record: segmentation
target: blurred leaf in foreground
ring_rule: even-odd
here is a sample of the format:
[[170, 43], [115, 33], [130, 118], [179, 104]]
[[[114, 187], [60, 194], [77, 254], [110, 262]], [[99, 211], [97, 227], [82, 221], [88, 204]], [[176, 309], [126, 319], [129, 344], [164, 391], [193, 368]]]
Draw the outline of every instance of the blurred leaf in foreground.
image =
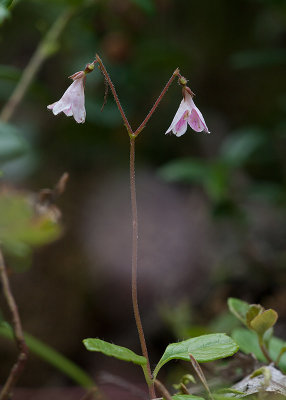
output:
[[38, 246], [49, 243], [59, 237], [61, 230], [59, 220], [61, 215], [60, 211], [54, 203], [55, 198], [62, 193], [64, 189], [68, 175], [64, 174], [61, 178], [56, 186], [54, 190], [45, 189], [36, 194], [18, 191], [10, 189], [4, 187], [0, 192], [0, 240], [4, 248], [9, 252], [17, 256], [25, 256], [30, 254], [32, 248]]

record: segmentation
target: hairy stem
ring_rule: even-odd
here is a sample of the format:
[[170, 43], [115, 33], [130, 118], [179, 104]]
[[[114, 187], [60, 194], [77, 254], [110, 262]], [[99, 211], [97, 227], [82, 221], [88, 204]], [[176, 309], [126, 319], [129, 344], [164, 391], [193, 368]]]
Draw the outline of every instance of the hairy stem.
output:
[[70, 8], [61, 14], [60, 14], [38, 46], [35, 52], [32, 56], [10, 98], [3, 108], [0, 114], [0, 120], [7, 122], [10, 120], [20, 102], [21, 102], [26, 92], [36, 75], [44, 61], [53, 53], [56, 45], [56, 42], [66, 25], [74, 13], [74, 8]]
[[143, 121], [134, 133], [134, 136], [136, 136], [142, 131], [149, 120], [158, 106], [160, 102], [172, 83], [175, 78], [176, 77], [181, 76], [179, 72], [179, 71], [178, 67], [174, 72], [157, 99], [149, 112]]
[[25, 366], [28, 356], [28, 348], [25, 341], [23, 333], [22, 326], [16, 302], [12, 293], [6, 268], [2, 252], [0, 251], [0, 276], [3, 288], [3, 292], [7, 302], [12, 315], [12, 320], [15, 339], [19, 352], [18, 358], [13, 366], [0, 394], [0, 400], [6, 400], [10, 399], [11, 392], [16, 382], [23, 370]]
[[109, 86], [111, 90], [116, 103], [125, 125], [127, 130], [129, 134], [133, 134], [133, 132], [128, 120], [125, 114], [120, 102], [114, 86], [104, 65], [102, 61], [98, 55], [96, 55], [96, 61], [99, 65], [99, 67], [105, 78], [105, 79]]
[[[150, 382], [152, 382], [152, 376], [149, 359], [145, 338], [138, 305], [137, 282], [137, 271], [138, 237], [138, 225], [137, 206], [136, 195], [135, 172], [135, 138], [130, 137], [130, 182], [131, 196], [132, 218], [132, 300], [134, 315], [135, 319], [140, 342], [142, 352], [143, 356], [147, 359], [147, 369]], [[156, 397], [153, 383], [149, 383], [149, 392], [151, 399]]]

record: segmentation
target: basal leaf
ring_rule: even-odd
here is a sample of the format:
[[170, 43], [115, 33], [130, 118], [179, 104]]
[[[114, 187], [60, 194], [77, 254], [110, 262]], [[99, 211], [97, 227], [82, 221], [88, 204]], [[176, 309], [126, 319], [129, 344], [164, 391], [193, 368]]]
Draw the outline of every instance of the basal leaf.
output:
[[245, 325], [247, 325], [246, 319], [247, 313], [249, 309], [249, 304], [246, 302], [236, 298], [228, 298], [228, 305], [229, 309], [232, 313], [234, 315]]
[[111, 356], [121, 360], [134, 363], [142, 366], [146, 365], [147, 361], [145, 357], [138, 355], [129, 349], [124, 347], [109, 343], [99, 339], [88, 338], [83, 340], [83, 342], [87, 350], [91, 351], [100, 352], [108, 356]]
[[206, 362], [230, 356], [238, 351], [238, 345], [227, 335], [221, 333], [217, 334], [212, 334], [204, 335], [168, 345], [162, 357], [156, 367], [153, 374], [155, 379], [162, 366], [173, 359], [179, 359], [187, 361], [190, 361], [190, 353], [199, 362]]

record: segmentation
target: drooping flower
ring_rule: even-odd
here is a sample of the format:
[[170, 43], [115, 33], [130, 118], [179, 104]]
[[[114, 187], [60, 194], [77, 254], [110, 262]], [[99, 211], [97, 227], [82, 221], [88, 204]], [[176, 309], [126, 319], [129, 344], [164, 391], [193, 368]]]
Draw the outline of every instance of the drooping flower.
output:
[[204, 119], [200, 111], [196, 106], [192, 98], [192, 91], [188, 88], [184, 88], [183, 93], [183, 98], [172, 122], [168, 130], [164, 133], [166, 134], [172, 131], [177, 137], [181, 136], [185, 133], [187, 129], [188, 123], [192, 129], [197, 132], [205, 131], [206, 133], [210, 133], [208, 129]]
[[94, 63], [89, 63], [86, 67], [84, 71], [80, 71], [76, 73], [69, 77], [74, 81], [68, 88], [65, 92], [60, 100], [52, 104], [47, 106], [47, 108], [52, 110], [53, 114], [56, 115], [63, 111], [67, 116], [73, 116], [77, 123], [84, 123], [86, 115], [85, 105], [84, 88], [85, 84], [86, 74], [90, 72], [94, 69]]

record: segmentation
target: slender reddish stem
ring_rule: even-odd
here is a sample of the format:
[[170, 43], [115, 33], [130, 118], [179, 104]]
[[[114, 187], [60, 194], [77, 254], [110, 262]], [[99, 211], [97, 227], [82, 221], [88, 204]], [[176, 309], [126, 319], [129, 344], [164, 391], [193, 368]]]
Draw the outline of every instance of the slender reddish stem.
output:
[[98, 55], [96, 55], [96, 62], [98, 62], [99, 66], [100, 69], [109, 85], [113, 95], [116, 103], [125, 125], [129, 135], [134, 133], [133, 132], [132, 129], [126, 116], [120, 102], [114, 86], [104, 65], [102, 61]]
[[160, 102], [169, 88], [173, 81], [176, 77], [180, 77], [179, 69], [177, 68], [174, 72], [157, 99], [149, 112], [143, 121], [134, 133], [134, 136], [138, 136], [138, 135], [144, 128], [151, 117], [158, 106]]
[[[147, 359], [147, 369], [150, 381], [152, 381], [152, 376], [147, 348], [142, 324], [139, 309], [138, 303], [137, 282], [138, 248], [138, 222], [137, 207], [136, 192], [135, 169], [135, 138], [130, 138], [130, 185], [131, 195], [132, 217], [132, 299], [134, 315], [135, 319], [140, 342], [142, 352], [143, 356]], [[149, 384], [149, 393], [152, 400], [156, 397], [154, 388], [154, 384]]]
[[147, 359], [147, 369], [149, 381], [148, 385], [150, 398], [152, 399], [156, 398], [155, 387], [152, 379], [152, 375], [148, 353], [145, 338], [138, 305], [137, 280], [138, 237], [138, 225], [137, 206], [136, 195], [135, 172], [135, 139], [146, 125], [170, 86], [176, 77], [181, 78], [180, 71], [176, 69], [162, 91], [158, 98], [145, 118], [134, 133], [121, 105], [114, 86], [108, 73], [102, 61], [97, 54], [94, 63], [98, 63], [100, 70], [102, 73], [111, 90], [116, 103], [123, 120], [128, 133], [130, 137], [130, 181], [131, 197], [132, 219], [132, 301], [135, 320], [141, 347], [142, 354]]
[[16, 302], [12, 293], [5, 264], [2, 252], [0, 251], [0, 276], [2, 284], [3, 290], [4, 295], [6, 299], [10, 310], [12, 315], [12, 320], [15, 339], [19, 350], [19, 354], [17, 360], [12, 368], [8, 377], [4, 385], [0, 394], [0, 400], [6, 400], [10, 399], [12, 389], [23, 370], [25, 366], [28, 355], [28, 348], [25, 341], [23, 333], [22, 326]]
[[176, 77], [182, 78], [178, 68], [174, 71], [171, 77], [165, 86], [149, 112], [143, 121], [136, 130], [134, 133], [127, 118], [122, 107], [117, 94], [115, 88], [107, 71], [100, 57], [97, 54], [96, 57], [95, 62], [99, 63], [99, 67], [109, 85], [118, 108], [124, 122], [124, 124], [128, 132], [129, 136], [134, 137], [138, 136], [139, 134], [144, 128], [153, 114], [172, 83]]

